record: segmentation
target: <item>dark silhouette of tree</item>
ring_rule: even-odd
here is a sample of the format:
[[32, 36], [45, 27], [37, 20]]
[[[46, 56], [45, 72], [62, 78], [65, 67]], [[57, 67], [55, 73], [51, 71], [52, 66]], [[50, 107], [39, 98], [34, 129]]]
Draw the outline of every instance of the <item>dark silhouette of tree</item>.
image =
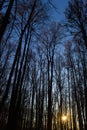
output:
[[84, 0], [72, 0], [74, 1], [70, 1], [66, 10], [65, 13], [67, 20], [67, 26], [72, 36], [73, 34], [74, 38], [78, 40], [79, 41], [80, 41], [79, 45], [81, 42], [81, 46], [85, 46], [87, 50], [87, 30], [86, 25], [87, 27], [87, 21], [86, 23], [87, 19], [87, 7], [86, 9], [87, 4], [86, 0], [82, 1]]
[[[74, 42], [78, 44], [80, 49], [84, 52], [84, 57], [83, 55], [84, 59], [85, 60], [81, 59], [82, 60], [83, 72], [84, 80], [83, 78], [84, 82], [84, 86], [85, 102], [85, 113], [86, 111], [85, 115], [86, 119], [85, 120], [85, 125], [87, 125], [87, 95], [86, 97], [87, 93], [87, 85], [86, 81], [87, 79], [87, 75], [86, 77], [87, 70], [85, 65], [86, 61], [85, 54], [87, 53], [85, 53], [87, 49], [87, 27], [86, 29], [87, 23], [87, 17], [86, 13], [87, 15], [87, 10], [86, 5], [87, 7], [87, 2], [85, 1], [79, 0], [75, 1], [75, 0], [71, 2], [69, 2], [68, 8], [67, 8], [65, 13], [67, 20], [67, 26], [72, 36], [73, 36]], [[81, 54], [80, 50], [79, 53]], [[84, 127], [87, 128], [87, 126]], [[85, 68], [85, 72], [84, 70]]]
[[47, 130], [52, 129], [52, 92], [53, 86], [52, 88], [53, 84], [52, 86], [53, 82], [53, 73], [54, 69], [53, 71], [54, 65], [54, 61], [55, 49], [57, 45], [60, 40], [60, 35], [61, 33], [60, 29], [60, 25], [58, 25], [55, 23], [51, 23], [51, 27], [47, 29], [49, 30], [46, 31], [46, 30], [42, 32], [41, 37], [39, 37], [39, 39], [42, 43], [42, 46], [40, 47], [45, 54], [45, 56], [44, 54], [47, 64], [47, 84], [48, 88], [47, 86], [48, 101], [47, 106], [48, 104], [47, 109], [48, 114], [47, 117]]
[[[2, 19], [2, 22], [0, 26], [0, 43], [1, 45], [1, 41], [5, 32], [6, 28], [9, 23], [11, 12], [14, 2], [14, 0], [10, 0], [5, 14]], [[3, 0], [1, 4], [1, 8], [3, 8], [3, 4], [6, 2]]]
[[37, 13], [33, 10], [35, 10], [37, 5], [37, 1], [34, 1], [32, 4], [31, 12], [28, 14], [28, 17], [23, 29], [22, 28], [21, 32], [18, 45], [14, 59], [13, 63], [9, 76], [7, 84], [6, 90], [2, 98], [1, 104], [0, 107], [3, 107], [3, 105], [8, 95], [8, 94], [10, 87], [13, 74], [14, 74], [15, 66], [19, 66], [17, 64], [18, 61], [19, 63], [20, 57], [22, 44], [22, 40], [25, 32], [27, 28], [28, 27], [30, 31], [31, 26], [31, 22], [33, 26], [34, 22], [37, 22], [35, 21], [37, 20], [34, 21], [34, 20], [36, 16], [38, 20], [38, 17], [42, 16], [41, 15], [41, 11], [39, 16], [38, 14], [39, 12], [37, 8]]

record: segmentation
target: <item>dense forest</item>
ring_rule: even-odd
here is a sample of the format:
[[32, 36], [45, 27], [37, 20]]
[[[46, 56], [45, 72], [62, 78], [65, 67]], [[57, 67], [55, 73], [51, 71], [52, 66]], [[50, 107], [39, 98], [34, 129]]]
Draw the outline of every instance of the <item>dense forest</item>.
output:
[[0, 0], [0, 130], [87, 130], [87, 0], [69, 0], [68, 4], [65, 10], [65, 19], [61, 22], [53, 21], [51, 18], [51, 10], [53, 7], [56, 12], [56, 9], [51, 0]]

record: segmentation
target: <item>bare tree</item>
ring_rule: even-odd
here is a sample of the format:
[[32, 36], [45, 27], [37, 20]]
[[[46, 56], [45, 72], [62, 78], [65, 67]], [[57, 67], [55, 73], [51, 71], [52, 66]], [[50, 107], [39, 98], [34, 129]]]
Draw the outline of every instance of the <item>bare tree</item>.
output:
[[67, 20], [67, 26], [70, 32], [74, 37], [75, 38], [80, 41], [79, 45], [81, 42], [81, 46], [85, 46], [87, 50], [87, 30], [86, 25], [87, 27], [87, 21], [86, 23], [87, 19], [87, 7], [86, 9], [87, 4], [86, 0], [82, 1], [84, 0], [76, 0], [78, 1], [74, 0], [71, 2], [69, 2], [68, 6], [65, 12], [65, 13]]

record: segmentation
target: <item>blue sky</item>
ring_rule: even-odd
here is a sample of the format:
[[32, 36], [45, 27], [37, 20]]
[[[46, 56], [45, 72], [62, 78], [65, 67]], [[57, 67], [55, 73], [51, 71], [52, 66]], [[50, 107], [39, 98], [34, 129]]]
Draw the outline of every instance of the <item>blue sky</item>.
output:
[[57, 11], [54, 10], [56, 9], [51, 9], [51, 15], [53, 20], [60, 21], [64, 19], [64, 11], [67, 6], [69, 0], [52, 0], [52, 2], [57, 9]]

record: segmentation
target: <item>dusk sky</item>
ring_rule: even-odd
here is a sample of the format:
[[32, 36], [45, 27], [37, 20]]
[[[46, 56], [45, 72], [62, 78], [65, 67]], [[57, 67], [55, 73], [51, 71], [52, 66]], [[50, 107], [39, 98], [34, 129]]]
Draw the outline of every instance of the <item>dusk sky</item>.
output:
[[64, 19], [64, 11], [67, 6], [69, 0], [52, 0], [53, 5], [56, 7], [56, 12], [55, 9], [52, 9], [51, 16], [52, 14], [52, 18], [55, 22], [56, 19], [56, 21], [60, 21]]

